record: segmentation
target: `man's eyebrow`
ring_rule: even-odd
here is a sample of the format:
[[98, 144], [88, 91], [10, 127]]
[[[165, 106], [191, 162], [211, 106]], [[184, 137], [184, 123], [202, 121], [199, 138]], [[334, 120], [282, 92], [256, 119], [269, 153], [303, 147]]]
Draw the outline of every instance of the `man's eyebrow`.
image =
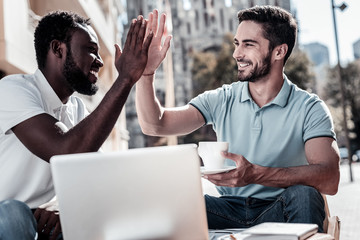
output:
[[245, 39], [241, 42], [248, 43], [253, 43], [258, 44], [258, 41], [251, 39]]

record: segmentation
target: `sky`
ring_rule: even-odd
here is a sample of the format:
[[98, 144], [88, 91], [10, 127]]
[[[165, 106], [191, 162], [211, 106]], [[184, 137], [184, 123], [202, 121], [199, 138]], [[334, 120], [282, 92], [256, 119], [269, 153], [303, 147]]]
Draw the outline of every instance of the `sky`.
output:
[[[300, 44], [305, 44], [313, 42], [318, 42], [328, 47], [330, 56], [330, 65], [336, 65], [337, 61], [335, 38], [331, 2], [331, 0], [291, 0], [292, 8], [296, 10], [296, 16], [298, 20], [298, 26], [300, 31], [298, 40]], [[334, 0], [335, 6], [339, 6], [344, 2], [348, 7], [343, 11], [337, 8], [335, 8], [339, 46], [341, 66], [344, 66], [348, 63], [354, 60], [353, 51], [353, 43], [360, 39], [360, 0]]]

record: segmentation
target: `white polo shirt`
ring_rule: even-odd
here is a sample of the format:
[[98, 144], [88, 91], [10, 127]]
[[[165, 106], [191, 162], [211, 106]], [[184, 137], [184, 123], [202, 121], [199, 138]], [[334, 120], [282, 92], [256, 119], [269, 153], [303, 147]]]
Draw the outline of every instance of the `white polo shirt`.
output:
[[30, 152], [18, 139], [11, 129], [18, 124], [30, 118], [40, 114], [46, 113], [54, 117], [64, 124], [69, 129], [82, 120], [88, 113], [84, 104], [80, 98], [71, 96], [66, 104], [63, 104], [57, 96], [40, 70], [38, 70], [32, 75], [11, 75], [0, 80], [0, 201], [7, 199], [16, 199], [24, 202], [28, 204], [30, 208], [35, 208], [51, 199], [55, 194], [50, 169], [50, 164], [39, 158]]

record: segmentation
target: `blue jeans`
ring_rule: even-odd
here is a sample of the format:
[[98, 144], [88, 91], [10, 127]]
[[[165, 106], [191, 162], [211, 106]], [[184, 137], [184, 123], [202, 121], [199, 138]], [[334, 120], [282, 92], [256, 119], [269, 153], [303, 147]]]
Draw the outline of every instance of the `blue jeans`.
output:
[[15, 200], [6, 200], [0, 202], [0, 240], [8, 240], [21, 239], [28, 240], [33, 239], [37, 236], [36, 227], [36, 221], [29, 207], [25, 203]]
[[252, 198], [246, 198], [231, 196], [226, 196], [216, 197], [205, 195], [208, 224], [209, 229], [242, 228], [247, 228], [263, 222], [279, 222], [302, 223], [314, 223], [319, 226], [318, 231], [323, 233], [323, 223], [325, 216], [324, 205], [324, 201], [320, 193], [312, 187], [299, 185], [289, 187], [274, 201], [270, 201]]

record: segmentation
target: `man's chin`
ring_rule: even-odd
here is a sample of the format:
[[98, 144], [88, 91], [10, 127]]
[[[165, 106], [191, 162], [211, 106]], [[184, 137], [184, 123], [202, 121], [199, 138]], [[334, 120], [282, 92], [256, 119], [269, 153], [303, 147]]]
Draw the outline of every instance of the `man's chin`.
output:
[[92, 84], [90, 88], [82, 89], [76, 89], [76, 93], [77, 92], [84, 95], [91, 96], [95, 95], [99, 89], [99, 87], [97, 85], [93, 84]]

